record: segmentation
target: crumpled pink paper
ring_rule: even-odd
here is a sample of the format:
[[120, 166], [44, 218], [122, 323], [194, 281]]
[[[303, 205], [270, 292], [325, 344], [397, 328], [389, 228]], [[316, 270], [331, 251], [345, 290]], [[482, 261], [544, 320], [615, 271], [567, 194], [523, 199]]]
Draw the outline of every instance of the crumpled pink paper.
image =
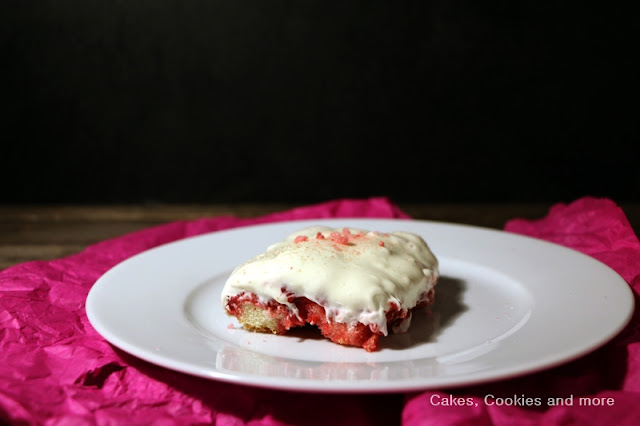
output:
[[353, 425], [392, 424], [398, 420], [403, 401], [402, 395], [386, 396], [352, 395], [348, 396], [303, 394], [251, 388], [192, 377], [146, 363], [114, 348], [95, 332], [88, 322], [84, 305], [89, 289], [104, 272], [126, 258], [160, 244], [203, 233], [252, 224], [299, 219], [342, 217], [407, 218], [408, 216], [384, 197], [362, 200], [340, 200], [299, 208], [254, 219], [223, 217], [169, 223], [98, 243], [73, 256], [57, 260], [28, 262], [0, 271], [0, 424], [5, 420], [12, 424], [89, 425], [149, 424], [164, 425], [218, 424], [222, 425], [347, 424]]
[[[596, 258], [618, 272], [632, 287], [636, 301], [636, 309], [630, 323], [616, 338], [601, 348], [577, 360], [555, 368], [520, 378], [460, 389], [431, 391], [408, 396], [402, 414], [402, 424], [414, 426], [453, 424], [498, 425], [640, 425], [640, 317], [638, 296], [640, 292], [640, 243], [622, 210], [611, 200], [585, 197], [567, 205], [559, 204], [552, 207], [546, 217], [533, 221], [514, 219], [507, 222], [505, 231], [532, 236], [569, 247]], [[471, 406], [446, 407], [439, 403], [443, 399], [461, 398]], [[549, 398], [556, 399], [557, 405], [549, 404]], [[564, 405], [560, 405], [556, 398], [563, 398]], [[495, 401], [511, 403], [498, 406]], [[593, 406], [597, 402], [605, 405]], [[580, 405], [580, 396], [584, 402]]]
[[[599, 424], [606, 420], [620, 424], [640, 423], [640, 319], [637, 313], [623, 333], [604, 347], [572, 363], [530, 376], [476, 387], [405, 395], [337, 395], [283, 392], [228, 384], [189, 376], [149, 364], [114, 348], [98, 335], [89, 324], [84, 309], [84, 301], [91, 286], [107, 270], [124, 259], [154, 246], [201, 233], [258, 223], [326, 217], [365, 217], [408, 218], [406, 214], [384, 197], [362, 200], [340, 200], [299, 208], [254, 219], [222, 217], [170, 223], [98, 243], [75, 255], [58, 260], [29, 262], [0, 271], [0, 420], [12, 424], [83, 425], [142, 424], [301, 425], [347, 424], [351, 425], [434, 424]], [[640, 282], [640, 245], [622, 211], [611, 200], [586, 198], [567, 205], [554, 206], [547, 217], [538, 221], [513, 220], [506, 225], [507, 231], [527, 234], [576, 248], [606, 263], [620, 273], [638, 293]], [[529, 397], [542, 396], [594, 395], [613, 398], [614, 407], [545, 407], [539, 408], [486, 406], [481, 399], [488, 393], [503, 396], [524, 394]], [[464, 396], [480, 403], [476, 407], [442, 407], [429, 402], [433, 397]]]

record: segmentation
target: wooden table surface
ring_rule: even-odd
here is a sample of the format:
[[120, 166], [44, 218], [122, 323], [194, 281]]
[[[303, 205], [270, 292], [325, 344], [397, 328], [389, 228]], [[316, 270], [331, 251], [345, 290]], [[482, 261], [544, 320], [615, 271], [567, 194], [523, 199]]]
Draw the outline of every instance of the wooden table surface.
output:
[[[254, 217], [295, 207], [293, 204], [253, 204], [221, 205], [130, 205], [88, 206], [70, 205], [48, 206], [0, 206], [0, 269], [29, 260], [48, 260], [73, 254], [96, 242], [152, 226], [178, 220], [187, 220], [225, 215], [241, 217]], [[431, 220], [466, 224], [501, 229], [507, 220], [516, 217], [534, 219], [545, 216], [551, 204], [403, 204], [398, 206], [415, 219]], [[620, 204], [638, 236], [640, 228], [640, 204]]]

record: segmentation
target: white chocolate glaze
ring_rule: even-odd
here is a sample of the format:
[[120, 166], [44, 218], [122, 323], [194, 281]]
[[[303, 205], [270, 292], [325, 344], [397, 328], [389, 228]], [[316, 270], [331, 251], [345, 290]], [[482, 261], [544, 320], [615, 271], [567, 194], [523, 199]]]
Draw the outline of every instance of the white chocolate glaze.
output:
[[313, 226], [292, 234], [282, 241], [271, 246], [263, 253], [236, 268], [228, 279], [222, 292], [222, 303], [225, 307], [229, 298], [242, 293], [254, 293], [263, 304], [273, 300], [288, 306], [297, 315], [296, 305], [290, 302], [290, 296], [304, 297], [324, 307], [328, 319], [337, 322], [352, 324], [360, 322], [387, 335], [386, 312], [394, 302], [399, 308], [409, 310], [425, 299], [438, 280], [438, 261], [422, 238], [417, 235], [405, 232], [381, 233], [350, 229], [337, 229], [320, 226]]

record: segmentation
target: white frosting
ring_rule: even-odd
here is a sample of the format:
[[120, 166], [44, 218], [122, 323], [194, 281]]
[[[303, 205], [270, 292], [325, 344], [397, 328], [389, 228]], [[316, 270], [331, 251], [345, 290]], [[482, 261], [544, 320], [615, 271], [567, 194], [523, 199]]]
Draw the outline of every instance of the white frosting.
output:
[[324, 307], [328, 318], [333, 321], [350, 324], [360, 322], [387, 335], [387, 323], [385, 313], [393, 302], [401, 309], [410, 309], [423, 300], [436, 283], [439, 275], [438, 262], [423, 239], [417, 235], [405, 232], [380, 233], [350, 229], [335, 229], [322, 226], [314, 226], [289, 235], [286, 239], [269, 247], [266, 252], [237, 267], [228, 279], [222, 292], [222, 303], [225, 307], [229, 297], [243, 293], [253, 293], [264, 303], [274, 300], [287, 306], [297, 315], [296, 305], [289, 301], [289, 296], [305, 297]]

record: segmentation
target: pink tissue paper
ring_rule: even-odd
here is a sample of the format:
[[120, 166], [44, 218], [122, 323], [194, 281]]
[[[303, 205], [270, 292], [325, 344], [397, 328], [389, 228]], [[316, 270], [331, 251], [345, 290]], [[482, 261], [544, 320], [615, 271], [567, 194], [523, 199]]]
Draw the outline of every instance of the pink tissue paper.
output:
[[[219, 217], [169, 223], [98, 243], [75, 255], [57, 260], [28, 262], [0, 271], [0, 421], [10, 424], [91, 425], [145, 424], [166, 425], [216, 424], [225, 425], [371, 425], [522, 424], [526, 425], [587, 424], [640, 424], [640, 318], [637, 312], [623, 332], [603, 347], [573, 362], [529, 376], [479, 386], [406, 394], [347, 394], [341, 395], [285, 392], [235, 385], [194, 377], [149, 364], [113, 347], [95, 332], [87, 320], [84, 303], [90, 288], [103, 273], [128, 257], [161, 244], [198, 234], [254, 224], [300, 219], [346, 217], [409, 218], [404, 212], [386, 198], [336, 200], [298, 208], [253, 219]], [[513, 219], [506, 224], [505, 230], [544, 239], [576, 249], [609, 265], [629, 283], [637, 297], [640, 286], [640, 244], [622, 210], [609, 199], [583, 198], [572, 203], [554, 205], [545, 218], [532, 221]], [[606, 404], [597, 406], [531, 406], [526, 399], [588, 396]], [[444, 406], [433, 402], [442, 399], [472, 401], [471, 405]], [[510, 405], [486, 404], [488, 394], [514, 402]]]

